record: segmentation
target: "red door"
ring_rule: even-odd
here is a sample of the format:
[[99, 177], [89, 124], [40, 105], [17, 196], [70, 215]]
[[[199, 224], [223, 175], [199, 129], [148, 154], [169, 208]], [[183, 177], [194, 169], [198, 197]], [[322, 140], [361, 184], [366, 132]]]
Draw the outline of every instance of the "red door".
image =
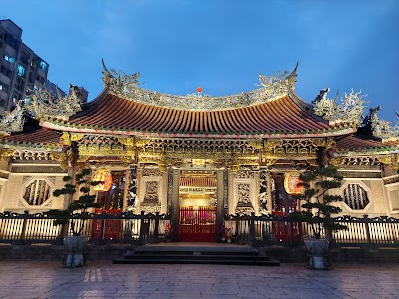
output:
[[197, 208], [189, 207], [180, 207], [179, 224], [179, 240], [187, 242], [214, 242], [216, 239], [216, 209], [214, 208], [201, 207]]
[[[120, 239], [122, 238], [122, 220], [116, 219], [109, 219], [105, 220], [99, 219], [93, 219], [93, 239], [101, 239], [105, 240]], [[105, 209], [99, 208], [95, 210], [95, 214], [101, 214], [104, 212], [107, 214], [116, 214], [122, 212], [122, 209]], [[104, 234], [101, 236], [102, 232]]]

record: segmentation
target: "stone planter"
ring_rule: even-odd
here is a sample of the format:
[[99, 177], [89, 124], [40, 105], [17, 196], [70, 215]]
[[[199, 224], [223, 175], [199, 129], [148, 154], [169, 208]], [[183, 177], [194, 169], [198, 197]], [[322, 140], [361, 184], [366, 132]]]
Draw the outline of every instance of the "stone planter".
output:
[[85, 265], [85, 254], [88, 242], [88, 236], [69, 236], [64, 238], [65, 257], [63, 261], [64, 266], [69, 268], [81, 266]]
[[328, 251], [329, 241], [325, 239], [320, 239], [308, 238], [310, 239], [305, 239], [304, 241], [309, 258], [308, 265], [311, 269], [326, 269], [330, 268], [330, 263], [328, 257]]

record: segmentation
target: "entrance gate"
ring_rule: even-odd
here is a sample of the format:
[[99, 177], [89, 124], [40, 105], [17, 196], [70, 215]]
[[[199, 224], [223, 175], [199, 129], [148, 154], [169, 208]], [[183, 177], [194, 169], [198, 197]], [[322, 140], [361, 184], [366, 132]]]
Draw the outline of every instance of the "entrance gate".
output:
[[196, 208], [190, 207], [180, 207], [179, 220], [179, 228], [178, 232], [180, 241], [191, 242], [212, 242], [216, 241], [216, 208], [200, 207]]

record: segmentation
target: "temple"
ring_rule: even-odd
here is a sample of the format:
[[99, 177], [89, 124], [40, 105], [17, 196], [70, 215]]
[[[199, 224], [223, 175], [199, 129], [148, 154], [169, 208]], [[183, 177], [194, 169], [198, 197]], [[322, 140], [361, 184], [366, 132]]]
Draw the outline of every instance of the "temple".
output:
[[81, 104], [78, 89], [74, 88], [68, 96], [55, 99], [45, 90], [35, 90], [31, 97], [3, 116], [0, 126], [0, 212], [8, 211], [20, 213], [26, 210], [33, 213], [66, 206], [70, 198], [61, 199], [53, 196], [52, 191], [65, 185], [62, 178], [68, 174], [72, 175], [84, 168], [91, 168], [93, 180], [102, 182], [92, 190], [103, 207], [101, 211], [130, 211], [135, 214], [159, 212], [171, 216], [171, 229], [180, 240], [215, 240], [216, 232], [223, 227], [224, 215], [235, 214], [243, 215], [282, 214], [298, 209], [299, 205], [291, 196], [302, 191], [297, 188], [299, 173], [313, 168], [334, 165], [344, 176], [344, 183], [338, 192], [345, 198], [341, 205], [343, 215], [397, 216], [399, 212], [399, 121], [393, 125], [377, 118], [379, 107], [370, 109], [364, 117], [364, 97], [358, 92], [352, 91], [341, 98], [328, 98], [329, 89], [323, 89], [311, 103], [304, 102], [295, 92], [296, 70], [271, 77], [259, 75], [260, 87], [256, 90], [228, 96], [214, 97], [202, 93], [201, 87], [195, 93], [184, 96], [169, 95], [139, 87], [139, 73], [130, 76], [121, 72], [109, 71], [104, 64], [103, 77], [104, 89], [92, 102]]

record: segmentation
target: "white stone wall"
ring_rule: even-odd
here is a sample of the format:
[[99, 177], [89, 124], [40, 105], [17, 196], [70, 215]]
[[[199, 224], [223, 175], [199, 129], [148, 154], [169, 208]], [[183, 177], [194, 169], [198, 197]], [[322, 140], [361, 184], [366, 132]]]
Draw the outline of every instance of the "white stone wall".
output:
[[[0, 211], [10, 211], [22, 213], [23, 211], [27, 210], [33, 213], [40, 212], [51, 209], [63, 208], [65, 204], [64, 195], [57, 198], [52, 195], [53, 191], [64, 186], [63, 178], [66, 174], [48, 174], [10, 174], [8, 180], [4, 182], [3, 188], [0, 193], [2, 199], [0, 202]], [[45, 179], [50, 186], [49, 198], [46, 202], [39, 206], [30, 206], [23, 198], [26, 186], [35, 179]], [[0, 182], [1, 186], [3, 182]]]
[[356, 210], [349, 207], [346, 203], [342, 202], [339, 204], [342, 209], [341, 215], [350, 215], [358, 217], [361, 217], [366, 214], [370, 217], [375, 217], [383, 215], [390, 215], [388, 198], [387, 198], [383, 180], [381, 179], [367, 179], [349, 178], [345, 178], [342, 185], [340, 189], [336, 189], [335, 194], [339, 193], [342, 197], [344, 188], [349, 184], [359, 184], [367, 193], [368, 198], [370, 202], [362, 209]]

